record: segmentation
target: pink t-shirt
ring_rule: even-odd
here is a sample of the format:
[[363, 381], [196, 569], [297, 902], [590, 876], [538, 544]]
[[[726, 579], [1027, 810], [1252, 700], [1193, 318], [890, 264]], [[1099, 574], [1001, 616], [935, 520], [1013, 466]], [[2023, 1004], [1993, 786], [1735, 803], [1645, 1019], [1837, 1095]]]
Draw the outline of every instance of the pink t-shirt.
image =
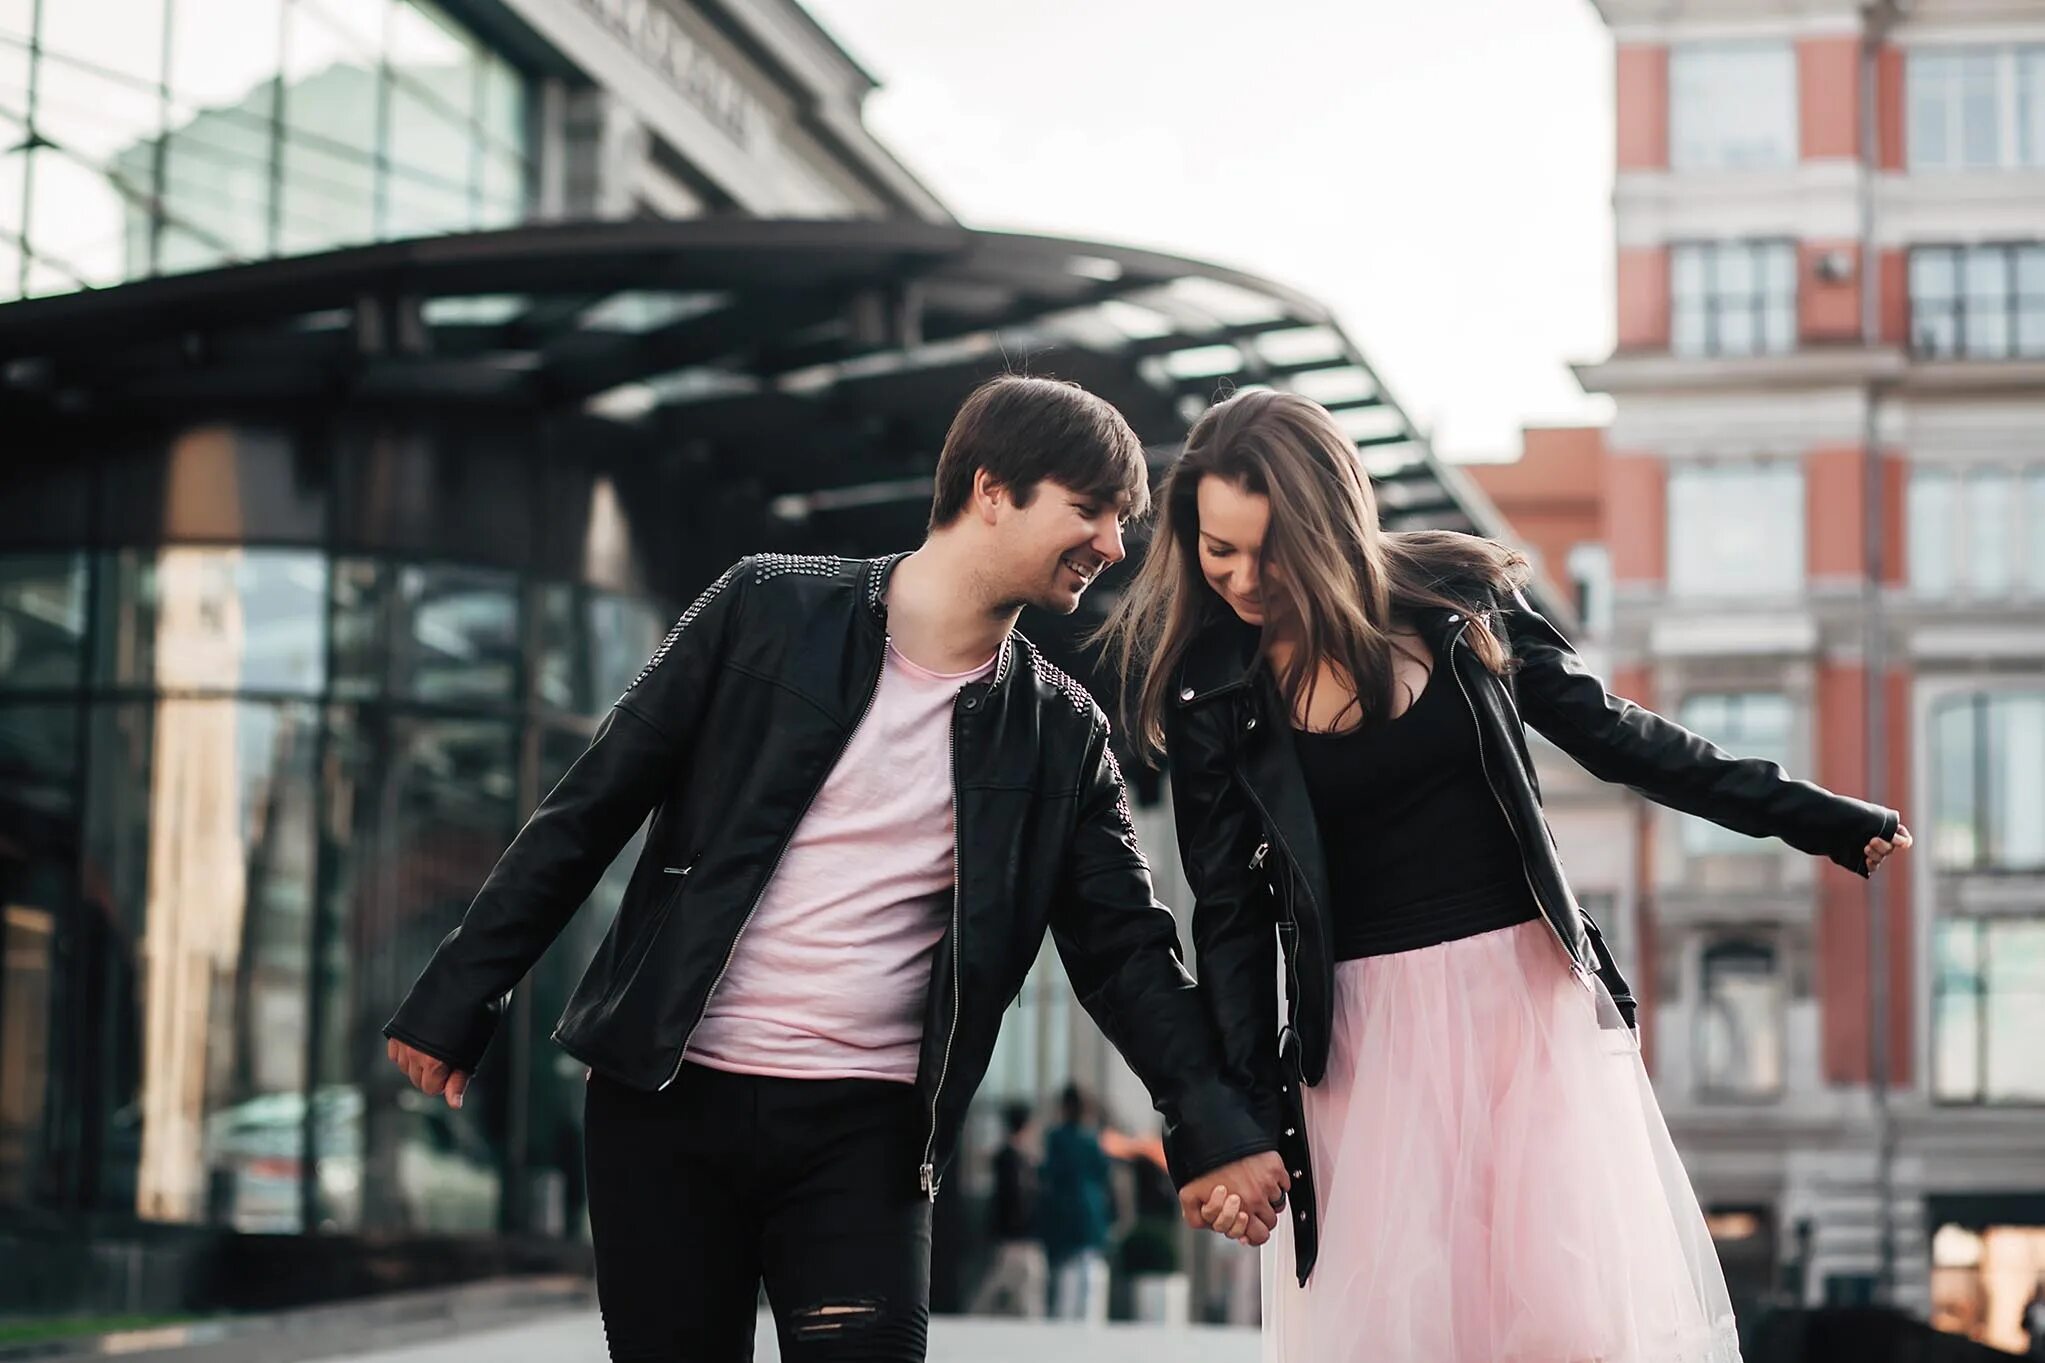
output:
[[965, 684], [990, 673], [996, 659], [961, 674], [936, 674], [904, 658], [890, 642], [873, 704], [792, 837], [689, 1044], [688, 1060], [718, 1070], [791, 1078], [861, 1078], [915, 1081], [933, 953], [949, 923], [955, 868], [950, 736], [954, 699]]

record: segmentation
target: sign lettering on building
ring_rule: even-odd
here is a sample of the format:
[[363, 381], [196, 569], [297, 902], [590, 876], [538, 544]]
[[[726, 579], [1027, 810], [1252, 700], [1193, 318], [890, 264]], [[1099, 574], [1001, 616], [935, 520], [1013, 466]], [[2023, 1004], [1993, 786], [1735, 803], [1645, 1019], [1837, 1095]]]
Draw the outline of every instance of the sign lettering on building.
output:
[[658, 0], [580, 0], [581, 5], [673, 84], [678, 93], [741, 147], [749, 143], [755, 105], [742, 80], [688, 33]]

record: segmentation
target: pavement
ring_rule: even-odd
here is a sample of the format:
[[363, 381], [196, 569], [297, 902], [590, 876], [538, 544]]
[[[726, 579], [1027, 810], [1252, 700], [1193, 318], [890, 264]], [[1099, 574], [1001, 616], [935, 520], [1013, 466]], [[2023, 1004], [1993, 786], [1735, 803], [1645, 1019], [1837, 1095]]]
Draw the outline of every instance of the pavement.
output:
[[[119, 1355], [124, 1363], [456, 1363], [608, 1363], [603, 1333], [587, 1279], [527, 1277], [420, 1291], [268, 1315], [224, 1319], [39, 1345], [0, 1346], [0, 1363], [75, 1363]], [[1258, 1352], [1255, 1328], [1173, 1327], [1119, 1323], [1092, 1325], [942, 1316], [931, 1323], [929, 1357], [936, 1363], [1143, 1363], [1256, 1363]], [[779, 1363], [772, 1317], [763, 1313], [756, 1334], [756, 1363]]]
[[[1258, 1354], [1256, 1329], [1213, 1327], [1176, 1328], [1130, 1324], [1076, 1325], [941, 1316], [932, 1321], [929, 1354], [934, 1363], [1103, 1363], [1256, 1363]], [[601, 1325], [594, 1313], [577, 1312], [505, 1330], [470, 1335], [387, 1351], [350, 1356], [354, 1363], [471, 1363], [478, 1359], [517, 1363], [606, 1363]], [[771, 1319], [763, 1315], [757, 1332], [756, 1363], [779, 1361]]]

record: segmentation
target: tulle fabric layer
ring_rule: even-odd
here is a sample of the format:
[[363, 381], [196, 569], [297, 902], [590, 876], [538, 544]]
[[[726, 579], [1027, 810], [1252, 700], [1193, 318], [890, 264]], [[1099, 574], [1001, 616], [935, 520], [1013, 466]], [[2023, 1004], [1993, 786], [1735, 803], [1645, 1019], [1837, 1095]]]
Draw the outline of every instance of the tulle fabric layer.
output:
[[1279, 1363], [1739, 1363], [1732, 1307], [1708, 1231], [1651, 1089], [1637, 1046], [1600, 983], [1575, 972], [1544, 921], [1538, 921], [1412, 952], [1341, 963], [1337, 968], [1332, 1048], [1324, 1081], [1303, 1094], [1320, 1214], [1320, 1253], [1308, 1287], [1298, 1287], [1290, 1228], [1283, 1225], [1264, 1255], [1265, 1359]]

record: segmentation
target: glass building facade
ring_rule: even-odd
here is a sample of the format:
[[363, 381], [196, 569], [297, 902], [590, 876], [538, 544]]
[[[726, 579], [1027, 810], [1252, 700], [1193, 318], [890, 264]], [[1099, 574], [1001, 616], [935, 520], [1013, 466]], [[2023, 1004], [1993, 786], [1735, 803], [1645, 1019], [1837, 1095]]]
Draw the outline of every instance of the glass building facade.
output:
[[0, 301], [371, 241], [507, 226], [526, 216], [532, 181], [529, 81], [428, 0], [125, 0], [117, 6], [74, 0], [0, 0]]
[[[0, 1200], [257, 1231], [570, 1231], [578, 1212], [581, 1071], [545, 1035], [614, 908], [623, 879], [606, 881], [532, 979], [473, 1103], [459, 1113], [410, 1092], [384, 1058], [378, 1028], [532, 805], [584, 747], [595, 717], [623, 689], [666, 629], [674, 602], [602, 582], [634, 573], [604, 555], [619, 539], [614, 485], [597, 472], [577, 477], [586, 514], [563, 534], [564, 477], [519, 479], [537, 457], [507, 433], [492, 443], [489, 496], [459, 453], [416, 438], [404, 454], [444, 496], [412, 517], [379, 515], [387, 441], [295, 438], [272, 429], [214, 425], [181, 431], [115, 460], [23, 465], [0, 537], [0, 876], [5, 972], [0, 978]], [[545, 512], [561, 568], [513, 528]], [[125, 513], [155, 501], [155, 535]]]

